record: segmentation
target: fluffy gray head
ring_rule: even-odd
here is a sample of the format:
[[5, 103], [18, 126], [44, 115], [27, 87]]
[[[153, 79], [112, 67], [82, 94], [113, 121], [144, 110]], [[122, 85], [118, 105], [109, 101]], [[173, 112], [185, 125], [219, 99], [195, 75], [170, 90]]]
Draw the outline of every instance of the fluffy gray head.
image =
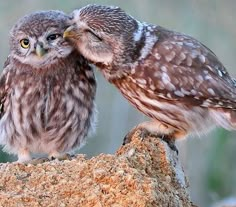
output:
[[10, 35], [10, 55], [15, 58], [22, 63], [29, 65], [35, 68], [42, 68], [56, 63], [60, 58], [64, 58], [68, 56], [73, 50], [71, 46], [63, 38], [63, 33], [66, 27], [68, 22], [68, 18], [63, 12], [57, 11], [40, 11], [27, 15], [23, 17], [15, 24], [11, 30]]
[[139, 23], [133, 18], [118, 7], [95, 5], [89, 5], [74, 11], [71, 16], [72, 20], [72, 26], [67, 29], [64, 36], [71, 40], [75, 42], [80, 52], [87, 58], [92, 61], [96, 63], [100, 62], [102, 63], [109, 64], [114, 61], [122, 63], [131, 62], [133, 50], [136, 46], [134, 35], [139, 29]]

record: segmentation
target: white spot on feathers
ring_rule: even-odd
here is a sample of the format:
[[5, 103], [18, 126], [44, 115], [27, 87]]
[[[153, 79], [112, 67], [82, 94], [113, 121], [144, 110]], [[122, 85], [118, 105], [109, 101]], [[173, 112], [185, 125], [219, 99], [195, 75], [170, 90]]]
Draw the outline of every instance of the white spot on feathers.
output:
[[193, 59], [197, 57], [199, 54], [200, 53], [196, 50], [192, 50], [190, 54], [191, 58], [193, 58]]
[[143, 31], [143, 24], [138, 21], [137, 20], [138, 25], [138, 29], [134, 32], [133, 37], [134, 37], [134, 41], [137, 42], [141, 39]]
[[213, 89], [212, 88], [208, 88], [207, 90], [211, 95], [215, 96], [215, 93]]
[[187, 66], [191, 66], [192, 64], [192, 58], [188, 56], [187, 59], [187, 63], [186, 61]]
[[186, 95], [190, 95], [191, 94], [188, 90], [187, 92], [184, 88], [181, 88], [181, 92]]
[[178, 91], [174, 91], [174, 93], [176, 96], [183, 97], [185, 96], [182, 92], [177, 90]]
[[198, 75], [197, 77], [196, 75], [196, 80], [200, 82], [203, 82], [204, 79], [203, 79], [202, 75]]
[[199, 55], [199, 58], [202, 63], [205, 63], [206, 59], [204, 55]]
[[196, 95], [197, 94], [196, 90], [193, 89], [190, 91], [192, 95]]
[[180, 60], [183, 61], [186, 57], [186, 56], [182, 51], [179, 56]]
[[160, 60], [161, 59], [161, 55], [159, 53], [155, 53], [155, 55], [154, 55], [157, 60]]
[[209, 80], [213, 78], [209, 75], [206, 75], [205, 78], [205, 80]]
[[167, 72], [167, 70], [166, 66], [162, 65], [160, 68], [163, 72]]
[[166, 74], [168, 73], [162, 73], [162, 80], [164, 84], [166, 84], [170, 83], [170, 79], [168, 75]]
[[176, 54], [174, 51], [171, 51], [170, 53], [165, 56], [166, 61], [169, 62], [174, 59], [174, 58]]
[[154, 91], [154, 90], [157, 88], [153, 85], [148, 86], [150, 87], [150, 89]]
[[144, 79], [136, 79], [136, 82], [142, 84], [142, 85], [146, 85], [147, 83], [148, 82]]
[[221, 71], [221, 70], [218, 69], [217, 72], [218, 70], [218, 74], [221, 78], [223, 75]]
[[131, 70], [131, 74], [135, 74], [136, 71], [135, 68], [132, 68]]

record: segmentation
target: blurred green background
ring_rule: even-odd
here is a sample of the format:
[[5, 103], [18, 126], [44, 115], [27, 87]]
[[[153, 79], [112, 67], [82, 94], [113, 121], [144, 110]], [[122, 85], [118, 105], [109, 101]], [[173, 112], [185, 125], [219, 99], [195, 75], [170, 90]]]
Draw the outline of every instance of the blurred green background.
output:
[[[163, 1], [157, 0], [115, 0], [105, 1], [85, 0], [81, 1], [69, 0], [23, 0], [19, 1], [11, 0], [0, 0], [0, 63], [2, 67], [9, 52], [8, 41], [8, 32], [17, 19], [26, 14], [39, 10], [47, 10], [52, 9], [70, 12], [74, 9], [91, 3], [113, 5], [120, 6], [130, 14], [140, 20], [155, 24], [158, 24], [171, 29], [188, 34], [198, 39], [214, 51], [230, 72], [232, 76], [236, 76], [235, 62], [236, 58], [236, 0], [230, 0], [168, 0]], [[186, 173], [188, 175], [190, 186], [189, 190], [193, 201], [200, 206], [209, 206], [220, 199], [232, 196], [236, 196], [236, 143], [235, 132], [228, 132], [220, 129], [199, 138], [191, 138], [178, 142], [181, 160]], [[109, 85], [104, 79], [101, 74], [96, 71], [98, 85], [97, 102], [99, 113], [99, 120], [96, 136], [89, 138], [86, 146], [82, 148], [79, 152], [92, 156], [102, 153], [113, 153], [120, 145], [125, 134], [136, 124], [146, 119], [144, 116], [131, 107], [128, 103], [113, 86]], [[10, 157], [4, 153], [0, 153], [0, 161], [3, 162], [14, 160], [14, 157]]]

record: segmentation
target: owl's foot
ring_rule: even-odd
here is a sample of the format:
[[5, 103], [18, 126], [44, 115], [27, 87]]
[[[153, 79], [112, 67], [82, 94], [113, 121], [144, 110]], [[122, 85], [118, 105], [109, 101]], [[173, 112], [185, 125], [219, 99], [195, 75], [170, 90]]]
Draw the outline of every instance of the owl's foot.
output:
[[[176, 146], [175, 145], [175, 138], [174, 133], [171, 133], [171, 129], [159, 123], [159, 121], [157, 125], [157, 122], [144, 122], [139, 125], [131, 130], [124, 138], [123, 141], [123, 145], [124, 145], [131, 142], [133, 136], [137, 133], [139, 133], [138, 136], [141, 140], [142, 141], [148, 136], [159, 138], [161, 138], [167, 143], [170, 148], [178, 154], [178, 150]], [[161, 126], [161, 131], [160, 129]]]
[[34, 165], [41, 164], [47, 162], [49, 162], [51, 160], [46, 157], [39, 157], [41, 158], [36, 158], [29, 161], [24, 164], [30, 164]]
[[125, 137], [124, 137], [122, 145], [125, 145], [131, 142], [132, 141], [132, 137], [136, 134], [138, 133], [138, 138], [139, 136], [142, 142], [145, 138], [146, 137], [150, 134], [147, 129], [143, 128], [136, 127], [134, 128], [129, 132], [128, 131], [128, 135], [127, 133]]
[[61, 161], [66, 160], [71, 160], [73, 156], [71, 156], [71, 155], [67, 153], [63, 154], [57, 154], [53, 153], [55, 154], [51, 154], [47, 157], [42, 157], [29, 160], [28, 160], [22, 163], [35, 165], [40, 164], [51, 161], [56, 159], [57, 160]]
[[175, 151], [177, 154], [178, 156], [179, 152], [178, 149], [175, 144], [175, 139], [173, 138], [169, 135], [161, 135], [163, 136], [159, 136], [157, 137], [161, 137], [163, 141], [165, 141], [167, 143], [171, 150]]
[[71, 160], [74, 156], [69, 154], [69, 153], [60, 154], [60, 153], [55, 152], [50, 154], [49, 155], [49, 159], [51, 160], [55, 160], [56, 159], [60, 161], [69, 160]]
[[139, 135], [143, 140], [147, 135], [151, 136], [160, 137], [161, 134], [161, 136], [164, 134], [169, 134], [173, 133], [173, 129], [167, 126], [156, 120], [151, 120], [153, 121], [147, 121], [142, 123], [135, 127], [126, 135], [124, 139], [123, 144], [124, 145], [130, 142], [132, 137], [133, 137], [137, 130], [138, 132], [138, 130], [142, 133]]

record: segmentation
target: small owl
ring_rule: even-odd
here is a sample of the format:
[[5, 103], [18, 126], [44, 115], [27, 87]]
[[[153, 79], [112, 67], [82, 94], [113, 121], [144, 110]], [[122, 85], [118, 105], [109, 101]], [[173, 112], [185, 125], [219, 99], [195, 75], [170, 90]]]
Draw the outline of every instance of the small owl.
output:
[[64, 13], [57, 11], [43, 11], [30, 14], [20, 19], [13, 27], [10, 33], [10, 53], [5, 64], [0, 80], [1, 115], [0, 124], [0, 142], [4, 147], [7, 152], [18, 155], [18, 162], [26, 162], [31, 160], [31, 153], [43, 153], [56, 158], [73, 149], [80, 147], [88, 133], [94, 128], [95, 116], [95, 106], [94, 101], [96, 89], [96, 83], [92, 69], [84, 58], [73, 49], [68, 42], [63, 39], [63, 33], [67, 25], [68, 18]]
[[72, 42], [80, 53], [87, 59], [98, 67], [108, 81], [115, 85], [129, 102], [140, 111], [150, 117], [153, 121], [140, 124], [139, 127], [168, 138], [178, 139], [194, 133], [201, 133], [215, 126], [219, 126], [229, 130], [236, 129], [236, 93], [235, 82], [230, 76], [222, 64], [213, 52], [201, 43], [192, 37], [157, 26], [138, 21], [126, 13], [118, 7], [93, 5], [89, 5], [80, 9], [74, 11], [71, 16], [71, 26], [64, 32], [64, 37]]

